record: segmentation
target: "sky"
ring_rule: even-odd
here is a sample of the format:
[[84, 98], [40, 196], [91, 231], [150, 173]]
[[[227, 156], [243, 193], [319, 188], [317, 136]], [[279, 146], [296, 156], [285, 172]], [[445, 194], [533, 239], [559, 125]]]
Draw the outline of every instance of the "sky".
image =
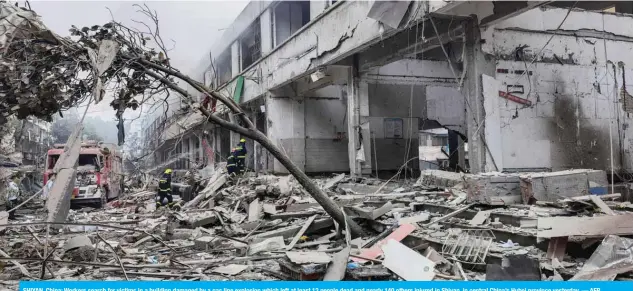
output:
[[[84, 26], [101, 25], [111, 21], [113, 16], [115, 20], [131, 27], [145, 29], [142, 25], [136, 24], [131, 20], [148, 20], [145, 16], [137, 12], [138, 8], [132, 5], [136, 4], [142, 5], [146, 4], [158, 13], [160, 33], [167, 46], [173, 45], [173, 49], [168, 53], [173, 65], [182, 71], [191, 74], [191, 72], [204, 58], [208, 58], [209, 51], [215, 41], [219, 40], [224, 30], [231, 24], [249, 1], [147, 1], [143, 2], [133, 1], [67, 1], [41, 0], [39, 1], [30, 1], [31, 8], [39, 14], [47, 27], [62, 36], [69, 36], [69, 28], [74, 25], [80, 28]], [[114, 111], [109, 105], [111, 99], [90, 106], [88, 113], [92, 116], [99, 116], [103, 119], [114, 120]], [[137, 117], [139, 112], [128, 112], [126, 116]]]

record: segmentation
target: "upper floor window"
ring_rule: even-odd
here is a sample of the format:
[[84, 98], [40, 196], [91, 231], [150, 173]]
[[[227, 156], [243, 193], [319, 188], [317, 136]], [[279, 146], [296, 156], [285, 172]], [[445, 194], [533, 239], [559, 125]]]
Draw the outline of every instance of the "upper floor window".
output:
[[240, 39], [241, 61], [241, 69], [243, 70], [247, 68], [256, 61], [261, 58], [261, 35], [260, 20], [258, 17], [242, 35]]
[[273, 11], [273, 20], [274, 42], [275, 47], [279, 45], [289, 38], [293, 34], [310, 21], [310, 1], [280, 1], [275, 7]]
[[232, 54], [230, 46], [215, 60], [216, 64], [215, 68], [217, 72], [217, 84], [215, 85], [219, 86], [231, 80], [232, 76]]

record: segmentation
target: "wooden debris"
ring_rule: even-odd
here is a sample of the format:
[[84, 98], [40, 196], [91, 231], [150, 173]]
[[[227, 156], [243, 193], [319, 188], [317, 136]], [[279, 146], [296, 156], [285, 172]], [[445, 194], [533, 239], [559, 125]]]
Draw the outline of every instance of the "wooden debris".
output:
[[286, 249], [289, 250], [291, 250], [305, 232], [311, 225], [315, 219], [316, 219], [317, 215], [314, 215], [308, 219], [303, 225], [301, 229], [297, 232], [290, 244], [288, 245]]
[[592, 202], [601, 209], [602, 212], [607, 214], [610, 215], [615, 215], [615, 212], [610, 208], [606, 204], [599, 196], [593, 195], [589, 195]]
[[470, 204], [468, 205], [463, 207], [452, 212], [433, 221], [422, 226], [426, 227], [439, 222], [444, 221], [453, 217], [456, 216], [472, 207], [475, 204]]
[[480, 211], [470, 220], [469, 224], [472, 226], [476, 226], [484, 224], [486, 220], [490, 217], [491, 211]]

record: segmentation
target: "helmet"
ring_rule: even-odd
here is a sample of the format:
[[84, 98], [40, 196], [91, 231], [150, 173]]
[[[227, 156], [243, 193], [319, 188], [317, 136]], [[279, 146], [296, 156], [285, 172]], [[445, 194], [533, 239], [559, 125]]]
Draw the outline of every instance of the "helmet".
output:
[[239, 140], [241, 141], [239, 142], [243, 142], [242, 143], [247, 141], [243, 138]]
[[171, 174], [172, 173], [172, 169], [166, 169], [164, 173], [167, 174]]

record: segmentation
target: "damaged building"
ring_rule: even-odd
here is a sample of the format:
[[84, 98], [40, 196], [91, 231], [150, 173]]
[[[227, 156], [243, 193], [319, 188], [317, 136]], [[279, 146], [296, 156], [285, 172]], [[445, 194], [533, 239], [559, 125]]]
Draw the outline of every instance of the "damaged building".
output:
[[[232, 98], [244, 108], [260, 130], [284, 150], [301, 169], [309, 173], [350, 172], [355, 175], [373, 174], [405, 168], [416, 171], [419, 167], [420, 131], [442, 129], [448, 134], [446, 145], [449, 168], [483, 172], [552, 171], [575, 168], [589, 168], [628, 173], [632, 164], [628, 137], [629, 101], [627, 66], [631, 34], [624, 28], [633, 20], [622, 2], [601, 2], [597, 4], [558, 2], [547, 4], [543, 2], [419, 2], [253, 1], [246, 7], [210, 52], [212, 63], [206, 57], [195, 75], [206, 84]], [[179, 130], [205, 133], [215, 160], [223, 160], [240, 137], [220, 128], [183, 128], [173, 123]], [[249, 140], [247, 167], [259, 172], [286, 173], [285, 169], [263, 148]], [[183, 138], [172, 155], [189, 151], [208, 162], [208, 155], [202, 147], [200, 138]], [[209, 102], [209, 110], [223, 110]]]
[[[199, 187], [197, 195], [175, 195], [167, 208], [156, 203], [156, 185], [129, 182], [128, 192], [100, 208], [67, 209], [62, 202], [43, 202], [33, 193], [33, 202], [16, 207], [18, 224], [0, 215], [0, 242], [0, 286], [16, 287], [19, 281], [31, 278], [66, 280], [295, 280], [518, 281], [633, 280], [633, 197], [613, 185], [613, 180], [624, 180], [631, 167], [628, 138], [632, 98], [629, 91], [633, 16], [633, 6], [629, 2], [459, 1], [250, 1], [197, 69], [195, 78], [238, 103], [255, 125], [310, 178], [288, 172], [265, 148], [247, 138], [247, 173], [235, 175], [227, 173], [225, 159], [242, 136], [209, 122], [192, 107], [199, 105], [235, 123], [241, 122], [228, 109], [203, 95], [186, 107], [175, 95], [146, 117], [142, 130], [144, 164], [139, 165], [146, 173], [158, 174], [167, 167], [175, 170], [172, 191], [184, 193], [178, 174], [207, 163], [207, 167], [193, 178]], [[70, 182], [57, 185], [56, 198], [70, 198], [60, 194], [75, 186]], [[63, 174], [75, 179], [73, 166], [59, 167]]]

